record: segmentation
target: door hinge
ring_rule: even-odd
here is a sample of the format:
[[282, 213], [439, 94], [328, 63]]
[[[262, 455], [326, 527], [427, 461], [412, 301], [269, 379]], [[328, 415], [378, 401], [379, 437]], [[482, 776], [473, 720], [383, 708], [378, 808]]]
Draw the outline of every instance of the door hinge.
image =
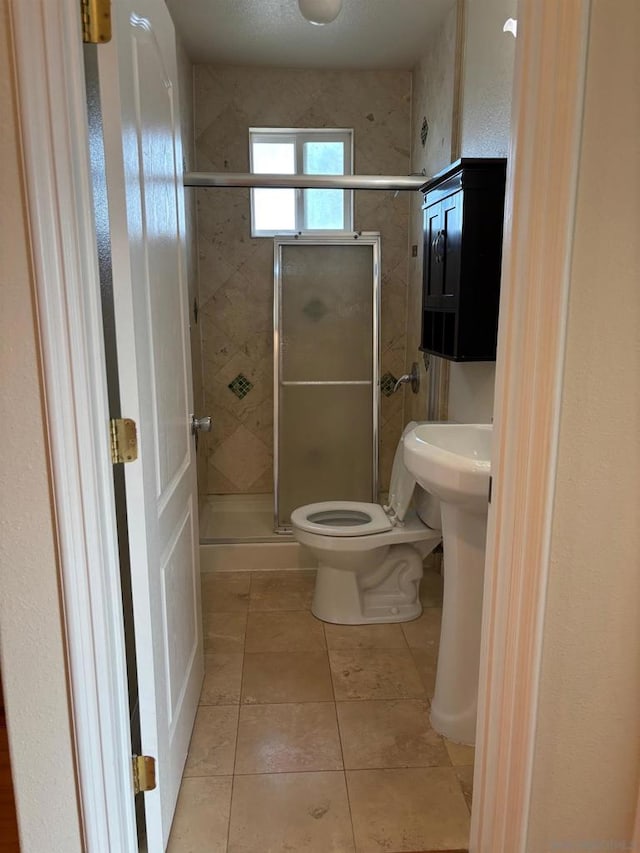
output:
[[138, 456], [138, 451], [136, 425], [134, 421], [130, 419], [111, 419], [110, 424], [111, 456], [113, 464], [124, 463], [135, 461]]
[[156, 786], [156, 766], [155, 758], [148, 756], [133, 755], [132, 760], [134, 794], [154, 790]]
[[102, 44], [110, 41], [112, 36], [111, 25], [111, 0], [80, 0], [82, 28], [82, 38], [84, 43], [98, 44]]

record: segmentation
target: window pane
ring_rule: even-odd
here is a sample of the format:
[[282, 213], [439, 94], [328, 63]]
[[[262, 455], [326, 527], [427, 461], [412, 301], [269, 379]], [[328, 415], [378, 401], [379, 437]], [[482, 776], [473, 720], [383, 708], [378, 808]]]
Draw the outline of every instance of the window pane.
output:
[[270, 231], [275, 232], [296, 230], [295, 213], [295, 189], [285, 189], [255, 188], [253, 192], [254, 227], [258, 231]]
[[344, 217], [344, 191], [331, 189], [304, 189], [305, 229], [314, 230], [341, 230], [345, 228]]
[[295, 144], [279, 142], [252, 142], [252, 148], [253, 152], [252, 171], [256, 173], [295, 174]]
[[304, 143], [303, 149], [304, 169], [304, 174], [330, 174], [335, 175], [344, 174], [344, 146], [342, 142], [315, 141]]

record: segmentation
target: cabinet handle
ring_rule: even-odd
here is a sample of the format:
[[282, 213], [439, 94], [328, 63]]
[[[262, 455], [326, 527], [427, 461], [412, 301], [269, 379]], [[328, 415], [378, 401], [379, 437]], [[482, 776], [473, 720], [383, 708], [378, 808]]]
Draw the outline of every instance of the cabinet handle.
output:
[[434, 250], [436, 258], [435, 257], [436, 263], [441, 263], [443, 260], [442, 248], [444, 247], [445, 239], [445, 232], [446, 231], [442, 230], [438, 232], [435, 241]]

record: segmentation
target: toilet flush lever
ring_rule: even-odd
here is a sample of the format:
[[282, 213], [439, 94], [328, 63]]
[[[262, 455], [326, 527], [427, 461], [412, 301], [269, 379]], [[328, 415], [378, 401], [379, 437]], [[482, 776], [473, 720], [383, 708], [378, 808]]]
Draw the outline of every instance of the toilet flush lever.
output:
[[396, 382], [392, 391], [395, 393], [401, 385], [409, 383], [411, 384], [411, 389], [414, 394], [418, 393], [420, 385], [420, 380], [418, 363], [414, 362], [411, 367], [411, 372], [400, 377]]

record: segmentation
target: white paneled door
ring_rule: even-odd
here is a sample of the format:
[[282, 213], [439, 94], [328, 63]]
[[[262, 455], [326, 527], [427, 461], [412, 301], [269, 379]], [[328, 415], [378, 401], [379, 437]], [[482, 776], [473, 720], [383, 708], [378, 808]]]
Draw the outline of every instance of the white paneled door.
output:
[[142, 750], [157, 759], [157, 789], [145, 794], [148, 853], [161, 853], [167, 842], [198, 701], [203, 671], [200, 606], [195, 449], [190, 426], [192, 407], [188, 299], [185, 265], [183, 188], [175, 39], [172, 22], [162, 0], [113, 0], [113, 40], [98, 49], [112, 251], [117, 351], [122, 415], [138, 422], [139, 459], [125, 466], [127, 508], [139, 691]]

